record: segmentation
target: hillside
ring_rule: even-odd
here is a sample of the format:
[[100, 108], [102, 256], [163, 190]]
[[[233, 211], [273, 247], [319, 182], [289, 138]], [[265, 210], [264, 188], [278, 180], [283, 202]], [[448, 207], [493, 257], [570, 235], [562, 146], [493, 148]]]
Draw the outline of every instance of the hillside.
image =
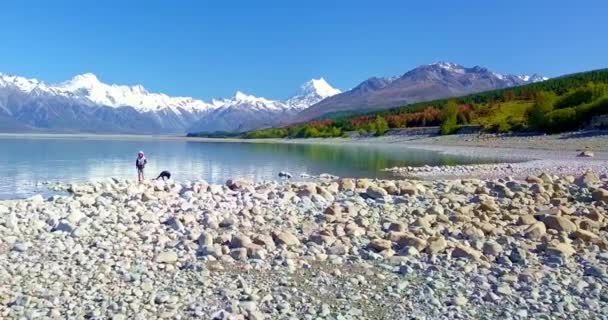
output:
[[325, 99], [296, 115], [290, 122], [295, 123], [300, 123], [320, 118], [330, 114], [381, 110], [402, 105], [442, 98], [461, 96], [466, 94], [510, 87], [546, 80], [546, 78], [538, 75], [523, 75], [501, 74], [480, 66], [466, 67], [451, 62], [438, 62], [432, 64], [420, 66], [399, 76], [387, 78], [372, 77], [352, 89]]
[[510, 88], [495, 90], [453, 98], [421, 102], [391, 109], [356, 115], [344, 115], [334, 114], [333, 117], [285, 127], [253, 131], [246, 134], [247, 138], [292, 137], [329, 137], [340, 136], [348, 132], [357, 131], [363, 134], [382, 135], [390, 129], [425, 126], [442, 126], [444, 135], [455, 132], [460, 125], [480, 125], [485, 131], [502, 132], [529, 130], [545, 132], [557, 132], [578, 129], [587, 126], [600, 115], [608, 114], [608, 69], [597, 70], [568, 75], [548, 80]]

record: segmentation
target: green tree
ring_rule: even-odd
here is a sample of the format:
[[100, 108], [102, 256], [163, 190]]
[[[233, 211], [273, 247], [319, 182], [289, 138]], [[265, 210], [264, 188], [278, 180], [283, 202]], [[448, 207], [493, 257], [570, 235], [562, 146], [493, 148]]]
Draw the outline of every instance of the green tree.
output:
[[378, 136], [384, 135], [389, 129], [389, 127], [387, 122], [385, 118], [381, 116], [377, 116], [374, 122], [375, 124], [375, 135]]
[[455, 101], [451, 100], [447, 102], [447, 103], [442, 110], [440, 129], [441, 135], [448, 135], [454, 133], [457, 129], [457, 125], [458, 107]]
[[530, 108], [527, 113], [528, 123], [530, 127], [538, 129], [542, 129], [544, 124], [546, 115], [554, 109], [554, 106], [557, 100], [557, 96], [552, 92], [542, 91], [538, 91], [535, 97], [535, 103]]
[[312, 138], [319, 137], [320, 135], [319, 130], [313, 127], [307, 126], [304, 129], [303, 134], [305, 138]]

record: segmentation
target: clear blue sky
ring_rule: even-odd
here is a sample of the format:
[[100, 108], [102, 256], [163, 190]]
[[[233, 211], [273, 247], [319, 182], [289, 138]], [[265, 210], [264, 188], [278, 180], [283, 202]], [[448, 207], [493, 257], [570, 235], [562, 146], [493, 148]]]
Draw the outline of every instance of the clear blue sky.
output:
[[380, 1], [347, 1], [317, 0], [295, 1], [204, 1], [30, 1], [6, 0], [0, 2], [0, 72], [38, 78], [50, 82], [62, 81], [78, 73], [93, 72], [104, 82], [127, 84], [143, 84], [148, 90], [204, 98], [230, 96], [236, 89], [271, 98], [285, 98], [303, 82], [311, 78], [323, 76], [336, 87], [347, 89], [369, 77], [401, 74], [415, 66], [441, 60], [456, 62], [466, 66], [481, 65], [500, 72], [537, 73], [552, 76], [608, 66], [608, 0], [549, 1], [545, 0], [475, 1]]

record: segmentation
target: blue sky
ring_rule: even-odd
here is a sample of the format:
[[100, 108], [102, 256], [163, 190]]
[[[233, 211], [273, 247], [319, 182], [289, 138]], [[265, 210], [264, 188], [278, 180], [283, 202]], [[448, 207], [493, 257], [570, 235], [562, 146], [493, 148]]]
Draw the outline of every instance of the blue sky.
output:
[[27, 1], [7, 0], [0, 3], [0, 72], [38, 78], [50, 82], [62, 81], [80, 73], [93, 72], [104, 82], [124, 84], [143, 84], [148, 90], [207, 99], [232, 95], [237, 90], [271, 98], [285, 98], [295, 91], [299, 85], [310, 78], [323, 76], [334, 86], [345, 90], [369, 77], [401, 74], [418, 65], [441, 61], [453, 61], [467, 66], [482, 65], [499, 72], [536, 73], [551, 76], [608, 66], [608, 0], [551, 1], [437, 1], [433, 0], [419, 1], [316, 1], [229, 1]]

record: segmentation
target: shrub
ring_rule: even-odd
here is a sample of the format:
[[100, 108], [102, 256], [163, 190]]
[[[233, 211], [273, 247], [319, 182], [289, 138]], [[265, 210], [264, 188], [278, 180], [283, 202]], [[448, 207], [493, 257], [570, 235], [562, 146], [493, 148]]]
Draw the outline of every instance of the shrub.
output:
[[608, 96], [605, 96], [590, 103], [581, 105], [576, 108], [577, 120], [580, 122], [587, 122], [595, 116], [604, 114], [608, 113]]
[[507, 120], [509, 119], [502, 119], [497, 125], [497, 126], [496, 130], [500, 133], [505, 133], [510, 132], [512, 128], [511, 123]]
[[573, 130], [578, 127], [577, 114], [574, 108], [564, 108], [555, 110], [547, 114], [544, 121], [543, 126], [544, 131], [554, 133]]
[[578, 106], [582, 104], [591, 102], [593, 98], [593, 93], [591, 89], [587, 87], [583, 87], [568, 93], [556, 101], [554, 108], [559, 109]]

